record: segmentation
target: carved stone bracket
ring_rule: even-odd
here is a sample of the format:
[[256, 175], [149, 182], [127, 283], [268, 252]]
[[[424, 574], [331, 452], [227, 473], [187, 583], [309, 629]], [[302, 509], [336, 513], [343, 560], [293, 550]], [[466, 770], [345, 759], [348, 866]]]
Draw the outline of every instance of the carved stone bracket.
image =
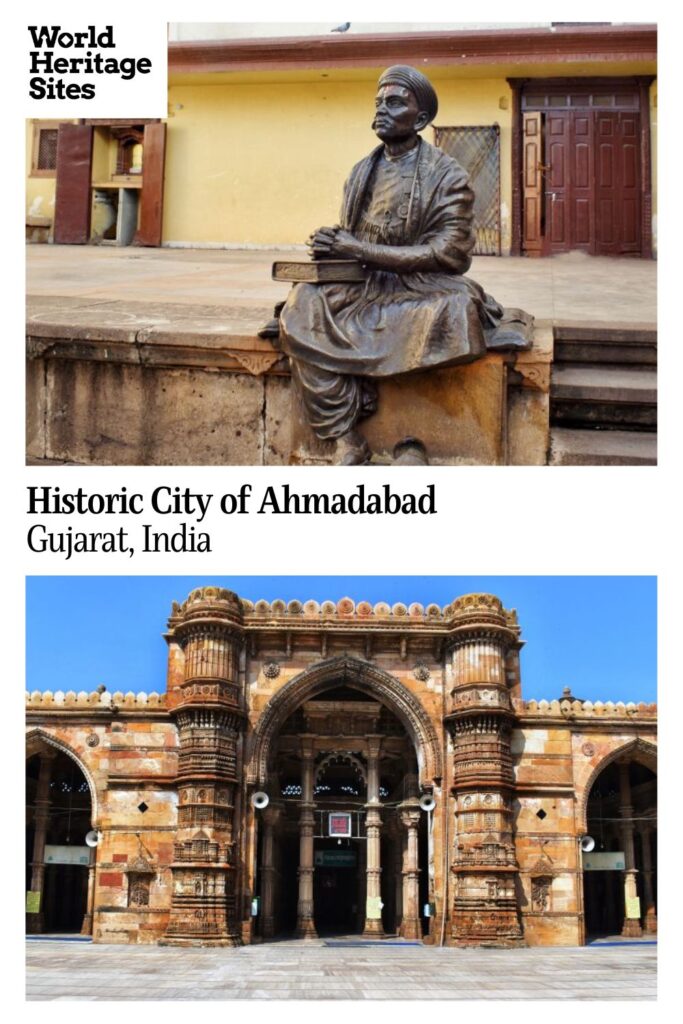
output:
[[260, 376], [268, 372], [281, 357], [280, 352], [266, 353], [262, 353], [239, 351], [235, 350], [230, 353], [240, 365], [250, 374], [256, 376]]

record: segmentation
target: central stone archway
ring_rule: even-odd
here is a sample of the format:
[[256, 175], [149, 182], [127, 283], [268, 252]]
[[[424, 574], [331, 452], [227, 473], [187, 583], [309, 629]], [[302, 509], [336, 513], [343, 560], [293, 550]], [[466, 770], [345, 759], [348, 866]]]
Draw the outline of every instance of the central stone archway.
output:
[[394, 713], [403, 724], [415, 747], [417, 757], [419, 784], [426, 788], [440, 783], [443, 776], [442, 756], [435, 728], [427, 712], [417, 698], [397, 679], [377, 666], [349, 656], [341, 656], [323, 661], [300, 673], [284, 685], [271, 699], [264, 710], [254, 730], [246, 775], [248, 784], [262, 786], [267, 782], [272, 744], [284, 722], [303, 702], [313, 698], [333, 684], [349, 686], [377, 700]]

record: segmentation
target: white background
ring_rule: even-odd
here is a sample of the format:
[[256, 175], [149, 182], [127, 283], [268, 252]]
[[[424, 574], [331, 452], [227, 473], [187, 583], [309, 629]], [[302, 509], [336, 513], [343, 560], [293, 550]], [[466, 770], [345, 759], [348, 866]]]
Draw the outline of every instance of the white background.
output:
[[[16, 852], [17, 862], [6, 868], [3, 937], [10, 974], [4, 1001], [13, 1003], [12, 1017], [72, 1019], [77, 1013], [107, 1020], [161, 1013], [170, 1021], [199, 1013], [335, 1020], [385, 1016], [409, 1020], [430, 1011], [437, 1019], [475, 1012], [478, 1018], [571, 1019], [618, 1014], [623, 1021], [675, 1010], [674, 905], [680, 905], [679, 882], [673, 889], [673, 850], [679, 851], [674, 822], [680, 819], [672, 783], [677, 732], [681, 727], [680, 589], [681, 503], [680, 492], [681, 394], [680, 258], [673, 248], [681, 233], [677, 198], [671, 195], [681, 169], [675, 137], [680, 137], [679, 91], [680, 27], [662, 4], [605, 4], [489, 3], [472, 11], [441, 2], [420, 4], [419, 14], [426, 21], [510, 21], [569, 20], [660, 21], [660, 109], [659, 262], [662, 301], [660, 336], [660, 465], [656, 468], [446, 468], [401, 470], [214, 468], [24, 468], [23, 256], [24, 117], [41, 116], [26, 100], [28, 22], [99, 23], [157, 30], [161, 21], [238, 21], [239, 6], [204, 2], [145, 5], [120, 1], [103, 17], [104, 5], [60, 2], [30, 5], [30, 11], [12, 11], [3, 38], [4, 97], [8, 114], [3, 149], [3, 366], [4, 628], [5, 704], [5, 794], [14, 797], [4, 848]], [[23, 917], [21, 767], [22, 763], [24, 575], [63, 574], [195, 574], [209, 580], [212, 574], [656, 574], [660, 579], [660, 697], [664, 752], [661, 781], [660, 1000], [656, 1005], [490, 1004], [418, 1007], [414, 1004], [224, 1004], [166, 1004], [156, 1010], [143, 1004], [22, 1005]], [[148, 489], [163, 483], [217, 493], [237, 488], [249, 480], [257, 492], [285, 480], [298, 490], [346, 490], [359, 481], [374, 485], [388, 482], [404, 491], [436, 482], [439, 514], [431, 517], [283, 516], [223, 517], [213, 530], [216, 547], [212, 556], [152, 556], [134, 559], [90, 556], [67, 564], [57, 557], [30, 556], [26, 546], [26, 485], [58, 485], [64, 490]], [[307, 21], [380, 20], [415, 20], [415, 8], [405, 3], [290, 3], [283, 5], [250, 3], [247, 20]], [[63, 521], [81, 529], [106, 529], [101, 516], [94, 523]], [[125, 116], [125, 111], [109, 109], [106, 116]]]
[[[65, 86], [91, 84], [96, 91], [91, 99], [26, 99], [31, 111], [27, 116], [45, 118], [86, 116], [90, 118], [122, 117], [149, 118], [165, 117], [167, 106], [167, 25], [161, 20], [119, 21], [117, 17], [118, 5], [92, 5], [85, 22], [81, 13], [66, 16], [59, 4], [52, 4], [48, 20], [38, 20], [36, 13], [39, 6], [31, 4], [29, 24], [36, 27], [60, 25], [58, 39], [67, 34], [86, 31], [89, 25], [96, 25], [96, 36], [100, 36], [109, 24], [113, 26], [111, 35], [115, 46], [92, 47], [56, 46], [52, 49], [34, 45], [32, 34], [25, 29], [27, 79], [38, 77], [46, 81], [63, 79]], [[136, 70], [134, 78], [124, 79], [118, 74], [72, 74], [62, 75], [44, 70], [45, 66], [41, 59], [35, 76], [28, 74], [32, 60], [29, 54], [36, 51], [41, 58], [52, 54], [55, 59], [87, 58], [89, 52], [93, 58], [99, 53], [104, 60], [115, 59], [120, 62], [125, 58], [148, 58], [152, 64], [148, 72], [141, 73]], [[78, 5], [64, 4], [63, 8], [70, 10]]]

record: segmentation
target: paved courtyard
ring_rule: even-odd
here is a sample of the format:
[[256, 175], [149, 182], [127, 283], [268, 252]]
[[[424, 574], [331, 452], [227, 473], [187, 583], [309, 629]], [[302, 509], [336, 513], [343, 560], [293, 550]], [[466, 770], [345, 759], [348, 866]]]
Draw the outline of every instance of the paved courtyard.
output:
[[[291, 286], [271, 280], [271, 266], [274, 260], [306, 258], [304, 251], [290, 250], [139, 249], [134, 247], [29, 245], [26, 250], [28, 321], [67, 324], [129, 326], [135, 321], [140, 327], [162, 325], [179, 333], [221, 333], [227, 320], [243, 317], [260, 324], [272, 314], [273, 303], [285, 299]], [[546, 259], [474, 257], [469, 275], [504, 305], [519, 306], [534, 314], [536, 319], [568, 324], [589, 322], [616, 325], [655, 325], [657, 317], [657, 262], [624, 258], [592, 257], [578, 251]]]
[[649, 944], [508, 950], [438, 948], [411, 944], [339, 946], [318, 942], [287, 941], [229, 949], [206, 948], [184, 949], [149, 946], [124, 946], [62, 941], [28, 941], [27, 946], [27, 999], [34, 1000], [294, 999], [423, 1000], [451, 999], [530, 1000], [653, 1000], [656, 996], [656, 946]]

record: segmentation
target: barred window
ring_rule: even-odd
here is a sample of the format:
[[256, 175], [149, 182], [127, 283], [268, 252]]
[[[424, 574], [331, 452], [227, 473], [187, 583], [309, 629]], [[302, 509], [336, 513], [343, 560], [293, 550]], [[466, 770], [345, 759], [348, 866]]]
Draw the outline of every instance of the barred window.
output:
[[59, 121], [35, 119], [32, 123], [32, 139], [30, 175], [40, 177], [55, 177], [57, 165], [57, 152]]
[[38, 149], [36, 165], [39, 170], [56, 170], [57, 142], [58, 130], [52, 129], [41, 129], [39, 132]]

